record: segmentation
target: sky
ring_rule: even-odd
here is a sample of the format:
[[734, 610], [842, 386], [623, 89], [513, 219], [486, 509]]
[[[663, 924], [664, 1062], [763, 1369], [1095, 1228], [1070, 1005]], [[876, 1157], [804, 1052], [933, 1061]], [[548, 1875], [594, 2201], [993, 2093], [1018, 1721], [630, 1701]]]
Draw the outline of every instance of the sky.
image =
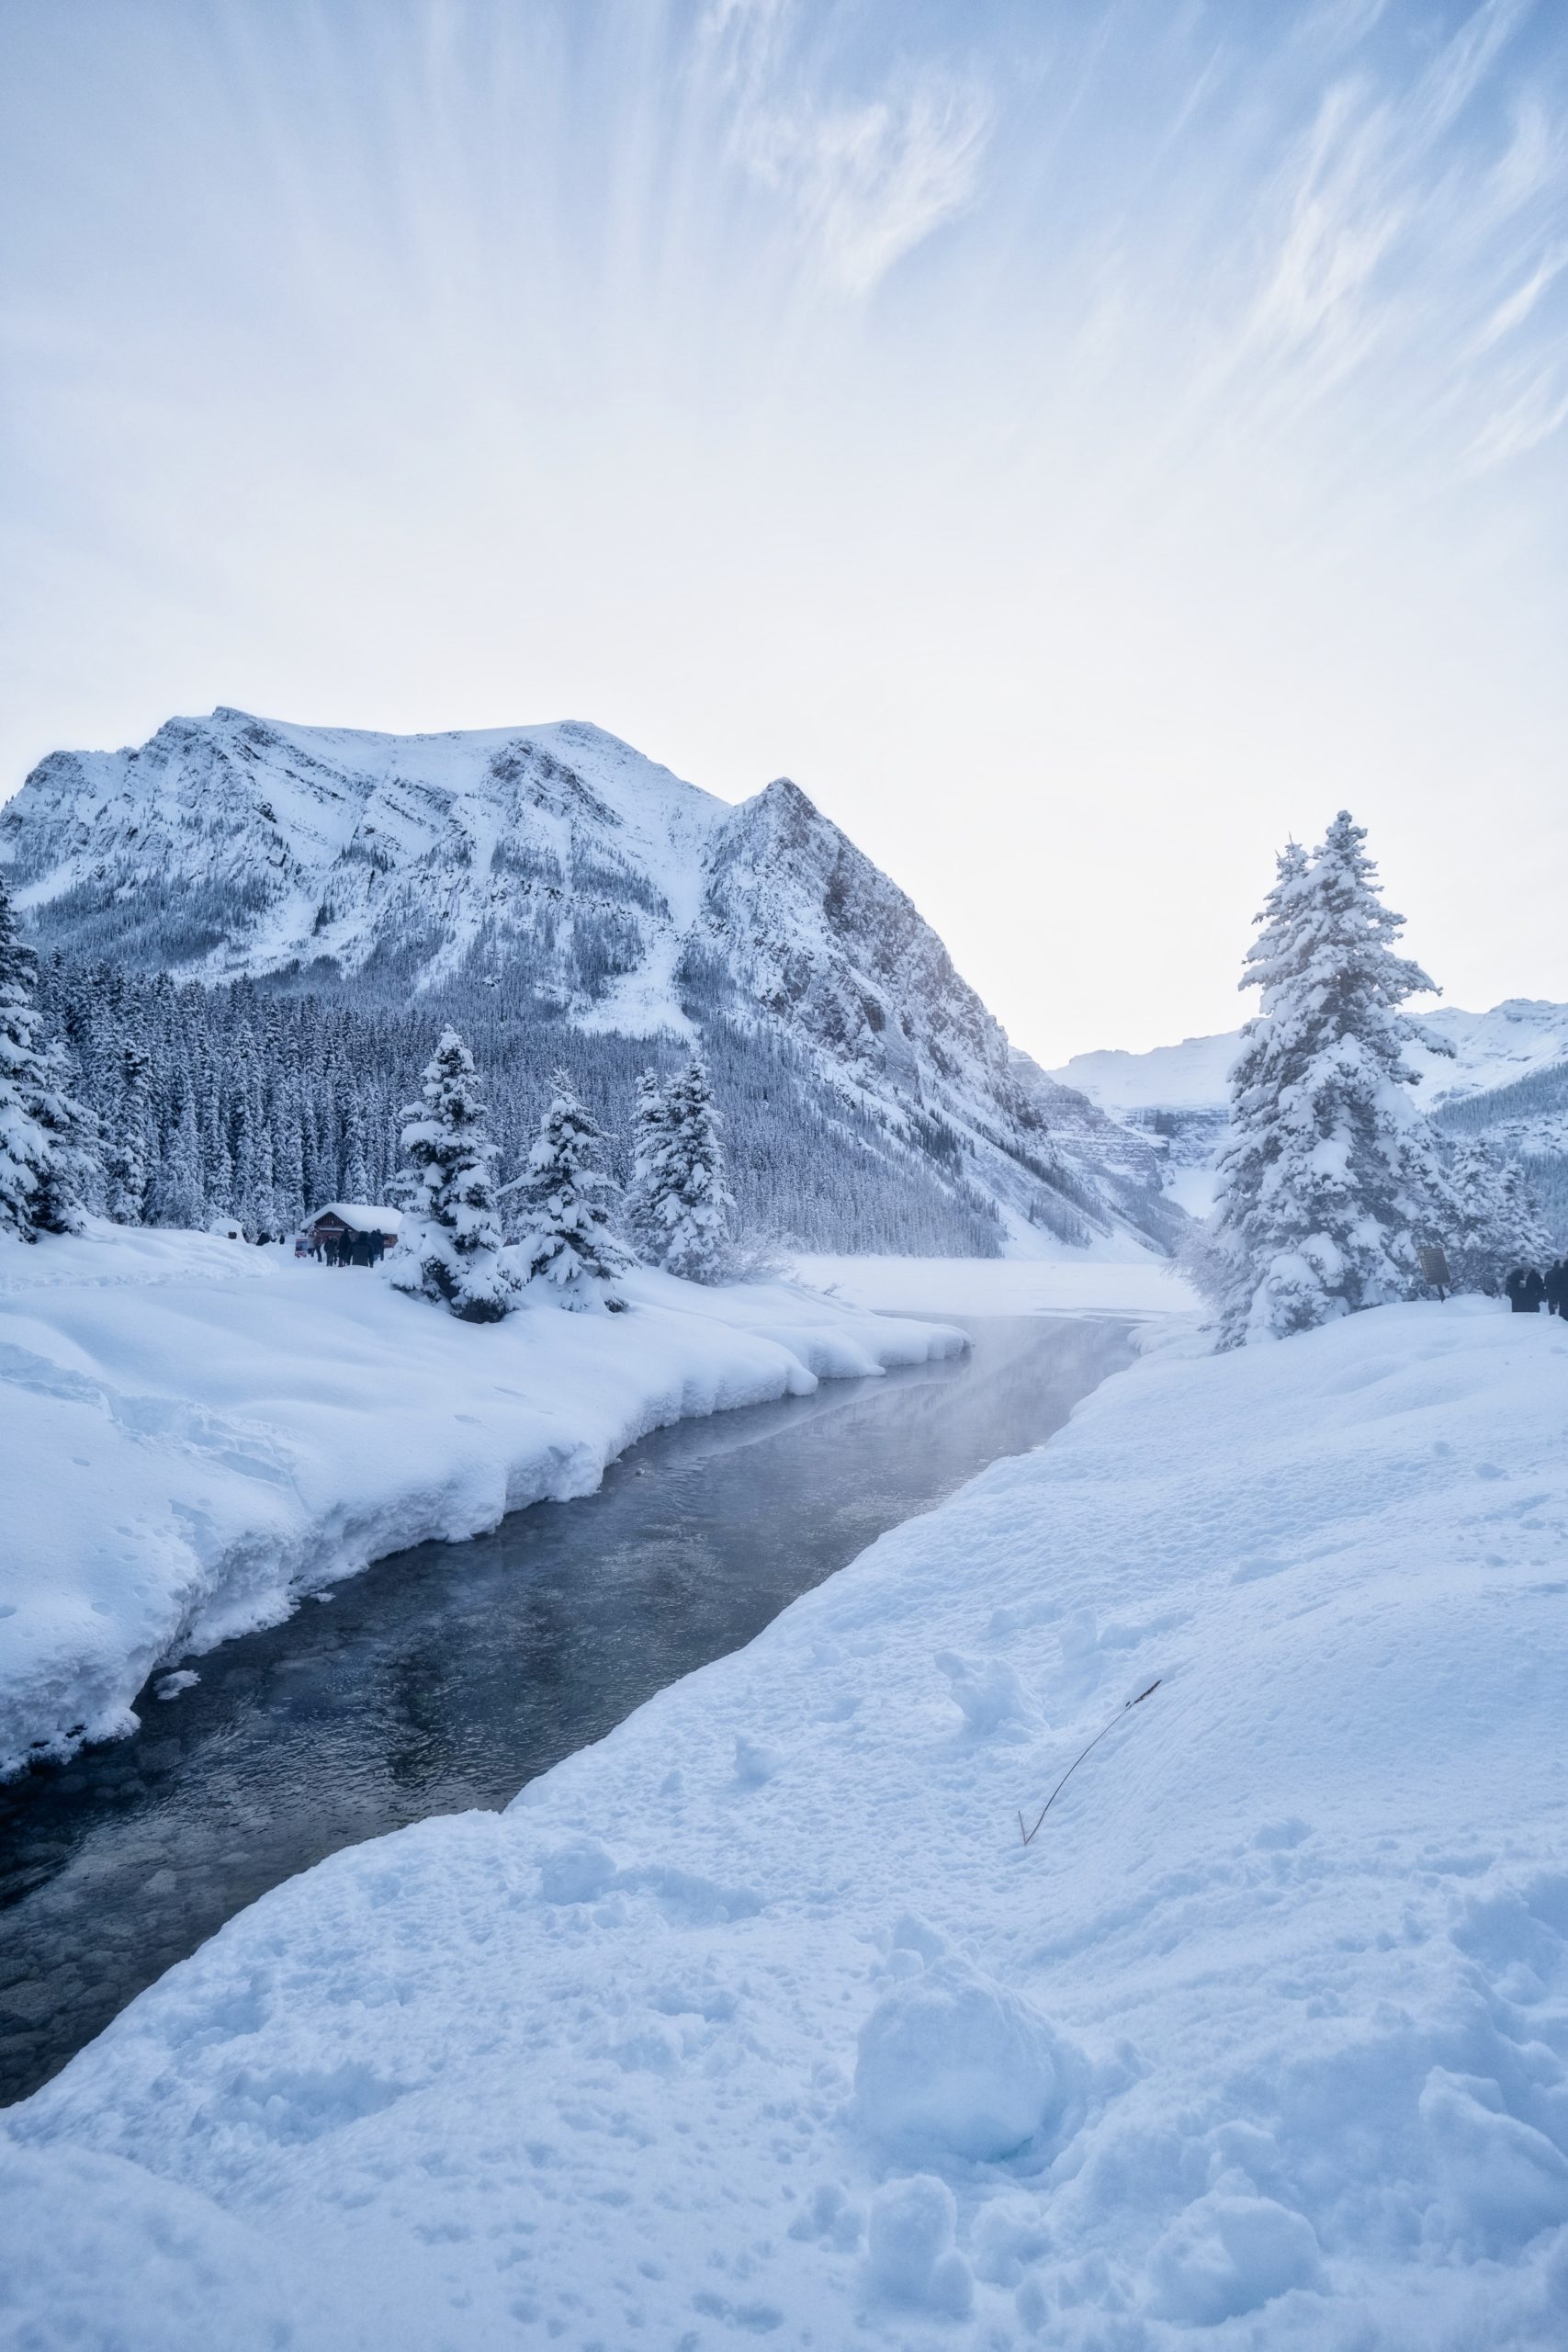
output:
[[1568, 10], [1555, 0], [0, 0], [0, 793], [49, 750], [142, 741], [167, 716], [227, 704], [299, 721], [414, 730], [588, 718], [728, 799], [788, 774], [908, 890], [1015, 1038], [1048, 1063], [1108, 1044], [1138, 1048], [1235, 1024], [1238, 965], [1281, 842], [1314, 840], [1342, 804], [1366, 824], [1411, 948], [1458, 1004], [1568, 993]]

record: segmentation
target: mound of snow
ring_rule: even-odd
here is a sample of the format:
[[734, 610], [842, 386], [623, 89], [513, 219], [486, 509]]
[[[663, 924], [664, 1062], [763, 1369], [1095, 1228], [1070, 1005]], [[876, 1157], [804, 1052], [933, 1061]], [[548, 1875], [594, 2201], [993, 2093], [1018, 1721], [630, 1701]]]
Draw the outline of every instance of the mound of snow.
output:
[[[277, 2340], [300, 2352], [423, 2352], [430, 2345], [724, 2347], [753, 2338], [880, 2352], [1558, 2352], [1568, 2338], [1568, 1329], [1454, 1302], [1380, 1309], [1269, 1349], [1210, 1359], [1179, 1336], [1101, 1388], [1047, 1446], [992, 1470], [792, 1606], [749, 1648], [671, 1688], [603, 1742], [532, 1783], [505, 1815], [458, 1815], [349, 1849], [269, 1895], [153, 1988], [0, 2131], [0, 2311], [22, 2342], [141, 2346], [155, 2298], [161, 2352]], [[1006, 1737], [973, 1732], [954, 1711], [949, 1655], [969, 1688], [998, 1659], [1036, 1706]], [[1100, 1732], [1032, 1845], [1017, 1827]], [[781, 1769], [748, 1777], [737, 1758], [765, 1752]]]
[[854, 2084], [857, 2120], [870, 2136], [892, 2151], [935, 2160], [1001, 2161], [1059, 2125], [1082, 2067], [1078, 2057], [1027, 2003], [957, 1958], [945, 1958], [895, 1984], [879, 1998], [860, 2034]]
[[[811, 1391], [821, 1378], [860, 1376], [960, 1350], [961, 1335], [925, 1324], [889, 1321], [776, 1283], [706, 1290], [643, 1272], [626, 1284], [634, 1311], [610, 1324], [543, 1307], [477, 1329], [392, 1291], [379, 1272], [344, 1273], [212, 1236], [101, 1226], [81, 1239], [0, 1243], [0, 1490], [6, 1496], [6, 1541], [0, 1552], [0, 1772], [135, 1728], [130, 1703], [156, 1665], [285, 1616], [299, 1597], [407, 1544], [477, 1534], [524, 1504], [591, 1493], [609, 1461], [639, 1435], [679, 1419]], [[187, 1668], [160, 1681], [157, 1696], [172, 1700], [197, 1679]]]

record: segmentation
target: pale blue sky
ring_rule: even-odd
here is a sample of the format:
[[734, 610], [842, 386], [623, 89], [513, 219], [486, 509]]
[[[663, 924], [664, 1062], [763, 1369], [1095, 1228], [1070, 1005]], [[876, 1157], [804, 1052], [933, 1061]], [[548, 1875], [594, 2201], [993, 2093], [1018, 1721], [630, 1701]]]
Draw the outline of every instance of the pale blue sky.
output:
[[1313, 836], [1343, 800], [1367, 821], [1416, 951], [1458, 1002], [1567, 993], [1568, 13], [1555, 1], [882, 0], [0, 0], [0, 328], [5, 340], [0, 790], [50, 747], [141, 741], [166, 714], [231, 703], [299, 720], [421, 729], [590, 717], [728, 797], [789, 772], [911, 892], [1018, 1038], [1046, 1057], [1230, 1024], [1250, 917], [1286, 832]]

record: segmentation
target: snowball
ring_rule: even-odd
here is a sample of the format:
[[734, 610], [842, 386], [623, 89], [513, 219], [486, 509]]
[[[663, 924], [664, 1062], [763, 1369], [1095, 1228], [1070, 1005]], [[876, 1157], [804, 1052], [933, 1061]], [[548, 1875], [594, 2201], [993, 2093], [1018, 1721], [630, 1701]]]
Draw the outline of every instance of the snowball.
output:
[[605, 1849], [596, 1841], [583, 1837], [554, 1850], [540, 1861], [540, 1893], [547, 1903], [565, 1905], [589, 1902], [614, 1883], [618, 1874], [615, 1863]]
[[897, 1981], [885, 1992], [861, 2031], [855, 2077], [856, 2109], [861, 2124], [874, 2138], [898, 2151], [987, 2162], [1011, 2154], [1043, 2131], [1058, 2124], [1082, 2067], [1078, 2055], [1026, 2003], [955, 1959], [942, 1959], [914, 1978]]
[[923, 1962], [931, 1962], [943, 1956], [947, 1949], [945, 1938], [917, 1914], [908, 1911], [899, 1919], [893, 1933], [892, 1947], [895, 1951], [907, 1951], [918, 1954]]
[[1181, 2213], [1155, 2247], [1148, 2267], [1156, 2291], [1152, 2307], [1156, 2316], [1192, 2325], [1213, 2325], [1254, 2310], [1290, 2289], [1318, 2285], [1321, 2278], [1317, 2237], [1306, 2218], [1267, 2198], [1210, 2192]]
[[875, 2290], [894, 2301], [920, 2304], [955, 2317], [966, 2314], [974, 2290], [968, 2266], [953, 2245], [956, 2216], [955, 2201], [947, 2185], [930, 2174], [920, 2174], [885, 2185], [873, 2199], [868, 2231], [870, 2276]]
[[806, 2207], [791, 2224], [787, 2234], [795, 2241], [826, 2240], [840, 2251], [852, 2251], [860, 2238], [862, 2225], [859, 2214], [847, 2201], [842, 2185], [833, 2182], [818, 2183]]
[[740, 1734], [735, 1739], [735, 1770], [737, 1779], [748, 1786], [761, 1786], [776, 1775], [784, 1760], [776, 1750], [745, 1734]]

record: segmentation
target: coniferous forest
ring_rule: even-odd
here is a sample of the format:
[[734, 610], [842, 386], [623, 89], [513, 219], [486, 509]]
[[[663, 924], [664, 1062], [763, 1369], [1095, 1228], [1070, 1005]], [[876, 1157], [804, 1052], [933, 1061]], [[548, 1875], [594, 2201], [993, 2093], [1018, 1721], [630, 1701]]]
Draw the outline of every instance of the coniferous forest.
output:
[[[213, 989], [57, 952], [39, 958], [37, 1003], [46, 1027], [69, 1051], [76, 1095], [101, 1123], [105, 1142], [102, 1208], [121, 1221], [191, 1227], [231, 1216], [253, 1238], [289, 1233], [310, 1208], [333, 1200], [386, 1201], [395, 1187], [403, 1115], [444, 1027], [459, 1028], [481, 1074], [503, 1178], [522, 1170], [550, 1098], [552, 1073], [565, 1067], [606, 1138], [606, 1167], [617, 1183], [630, 1178], [637, 1076], [650, 1067], [665, 1079], [690, 1057], [689, 1043], [572, 1028], [520, 989], [462, 982], [406, 1005], [243, 980]], [[923, 1123], [919, 1158], [868, 1113], [829, 1091], [787, 1038], [707, 1016], [703, 1042], [724, 1131], [740, 1232], [784, 1245], [931, 1254], [997, 1254], [1000, 1234], [993, 1204], [964, 1180], [962, 1139], [933, 1118]]]

